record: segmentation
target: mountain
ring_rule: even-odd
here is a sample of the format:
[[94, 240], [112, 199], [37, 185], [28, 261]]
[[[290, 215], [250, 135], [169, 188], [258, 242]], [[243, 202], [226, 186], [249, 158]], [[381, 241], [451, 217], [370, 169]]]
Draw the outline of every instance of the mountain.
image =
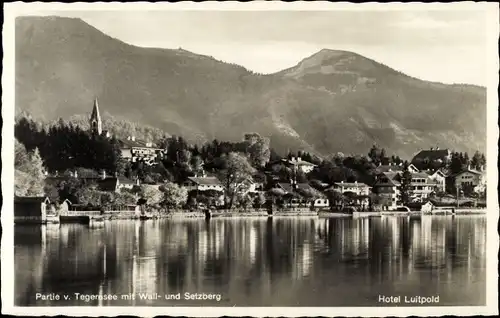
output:
[[195, 143], [216, 138], [223, 140], [240, 140], [244, 132], [254, 132], [271, 137], [272, 144], [278, 151], [303, 150], [325, 155], [337, 152], [352, 153], [366, 153], [374, 142], [402, 156], [410, 156], [422, 148], [436, 146], [464, 151], [484, 150], [486, 139], [486, 88], [469, 85], [447, 85], [429, 82], [410, 77], [375, 61], [351, 52], [324, 50], [306, 58], [294, 67], [271, 75], [256, 74], [238, 65], [225, 63], [212, 57], [181, 50], [136, 47], [112, 38], [79, 19], [55, 17], [21, 17], [16, 20], [16, 111], [25, 111], [48, 120], [90, 113], [94, 97], [98, 96], [101, 109], [116, 118], [129, 120], [162, 129], [171, 134], [181, 135]]

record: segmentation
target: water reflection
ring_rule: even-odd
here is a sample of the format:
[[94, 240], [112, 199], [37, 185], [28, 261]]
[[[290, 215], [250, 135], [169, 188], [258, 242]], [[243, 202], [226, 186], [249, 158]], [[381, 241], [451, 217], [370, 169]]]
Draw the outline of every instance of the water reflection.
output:
[[[486, 217], [435, 217], [425, 216], [416, 218], [399, 217], [323, 219], [311, 218], [213, 219], [208, 222], [203, 220], [117, 221], [106, 223], [105, 227], [93, 229], [81, 225], [33, 226], [15, 226], [16, 305], [31, 305], [138, 305], [161, 306], [177, 305], [240, 306], [345, 306], [379, 305], [378, 295], [440, 296], [440, 305], [483, 305], [485, 301], [486, 231]], [[221, 302], [211, 300], [183, 300], [184, 292], [194, 293], [221, 294]], [[116, 295], [118, 300], [76, 300], [73, 293], [85, 295]], [[55, 301], [35, 299], [35, 293], [69, 295], [72, 299]], [[163, 295], [181, 293], [181, 300], [166, 300]], [[138, 299], [140, 294], [159, 295], [159, 299]]]

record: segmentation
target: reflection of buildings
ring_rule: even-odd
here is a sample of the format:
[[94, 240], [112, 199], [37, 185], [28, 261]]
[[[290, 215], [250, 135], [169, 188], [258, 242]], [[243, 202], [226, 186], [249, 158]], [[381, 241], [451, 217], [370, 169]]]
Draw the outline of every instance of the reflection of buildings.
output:
[[293, 279], [300, 279], [309, 275], [310, 273], [313, 261], [313, 257], [312, 253], [313, 251], [310, 243], [304, 243], [302, 247], [297, 251], [296, 258], [294, 263], [296, 264], [293, 269]]
[[[409, 288], [420, 285], [423, 291], [439, 287], [448, 288], [459, 278], [465, 289], [484, 279], [486, 227], [486, 219], [465, 217], [441, 217], [425, 216], [421, 218], [402, 217], [323, 219], [282, 218], [247, 219], [171, 220], [141, 222], [119, 221], [107, 223], [105, 229], [92, 230], [82, 226], [61, 225], [59, 231], [26, 229], [20, 234], [22, 227], [16, 230], [16, 302], [32, 303], [32, 295], [38, 290], [63, 293], [109, 294], [146, 293], [172, 294], [186, 291], [195, 292], [220, 293], [237, 304], [272, 305], [276, 300], [285, 302], [294, 297], [303, 297], [312, 286], [320, 292], [329, 290], [334, 283], [343, 288], [351, 284], [353, 289], [386, 287], [396, 281], [400, 282], [397, 288]], [[140, 305], [152, 303], [136, 300], [132, 301], [90, 303], [89, 305]], [[155, 304], [172, 305], [172, 301], [160, 303], [156, 300]], [[278, 291], [286, 294], [285, 299], [277, 295]], [[30, 239], [20, 240], [23, 235]]]
[[[143, 222], [136, 222], [134, 232], [134, 249], [132, 269], [132, 292], [136, 295], [139, 293], [145, 293], [151, 295], [156, 293], [157, 282], [156, 281], [156, 273], [157, 251], [155, 250], [159, 244], [160, 240], [158, 228], [153, 228], [149, 227], [147, 233], [144, 229]], [[151, 300], [146, 300], [146, 302], [154, 302]]]

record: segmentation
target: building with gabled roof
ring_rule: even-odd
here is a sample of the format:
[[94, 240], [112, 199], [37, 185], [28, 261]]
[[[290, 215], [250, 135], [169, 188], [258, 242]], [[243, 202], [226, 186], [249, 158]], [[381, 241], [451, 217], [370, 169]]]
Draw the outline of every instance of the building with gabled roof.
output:
[[436, 170], [432, 171], [431, 170], [425, 171], [428, 175], [430, 179], [437, 183], [438, 187], [437, 185], [438, 190], [442, 192], [446, 192], [446, 175], [441, 168]]
[[477, 193], [485, 192], [486, 186], [486, 179], [485, 172], [472, 169], [469, 167], [454, 175], [455, 185], [456, 189], [464, 189], [468, 187], [472, 187], [473, 191]]
[[441, 149], [438, 147], [432, 148], [426, 150], [422, 150], [413, 157], [411, 163], [420, 170], [424, 170], [431, 165], [437, 168], [438, 167], [445, 166], [451, 159], [451, 151], [448, 149]]
[[201, 191], [211, 190], [218, 191], [224, 191], [223, 185], [217, 177], [209, 176], [204, 176], [202, 177], [188, 177], [186, 181], [184, 182], [183, 186], [187, 188], [188, 191], [194, 190]]
[[281, 164], [298, 170], [306, 174], [307, 174], [313, 171], [316, 166], [316, 165], [307, 161], [303, 160], [299, 157], [293, 157], [290, 159], [281, 159], [270, 163], [271, 168], [272, 167], [276, 165], [280, 165]]
[[47, 219], [47, 207], [50, 203], [49, 198], [44, 196], [38, 197], [24, 197], [14, 196], [14, 222], [17, 223], [40, 223], [38, 224], [46, 223]]
[[354, 181], [356, 182], [346, 182], [343, 181], [335, 183], [328, 189], [332, 189], [341, 192], [339, 193], [352, 192], [356, 194], [356, 195], [363, 196], [368, 196], [370, 193], [371, 187], [365, 184], [365, 183]]
[[139, 183], [138, 178], [135, 182], [127, 178], [120, 176], [118, 177], [109, 177], [102, 179], [101, 178], [98, 182], [98, 186], [101, 191], [118, 192], [122, 189], [132, 189], [135, 185], [139, 186]]
[[[292, 206], [306, 205], [311, 204], [315, 207], [329, 207], [329, 200], [322, 192], [318, 191], [311, 186], [307, 183], [291, 183], [281, 182], [276, 184], [275, 183], [275, 187], [282, 189], [289, 198], [289, 204]], [[313, 198], [304, 197], [303, 193], [309, 191], [318, 195], [317, 197]]]

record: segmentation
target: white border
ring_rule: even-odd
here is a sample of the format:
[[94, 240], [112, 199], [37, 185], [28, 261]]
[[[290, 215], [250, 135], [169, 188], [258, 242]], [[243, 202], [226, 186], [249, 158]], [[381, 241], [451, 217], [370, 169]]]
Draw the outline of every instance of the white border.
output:
[[[496, 165], [498, 154], [497, 142], [499, 134], [498, 125], [498, 99], [497, 92], [499, 63], [498, 59], [499, 9], [497, 3], [473, 2], [445, 3], [395, 3], [385, 4], [373, 3], [355, 4], [344, 2], [340, 3], [318, 2], [295, 2], [291, 3], [254, 1], [244, 3], [234, 2], [211, 2], [149, 3], [145, 2], [127, 3], [75, 3], [71, 4], [57, 3], [27, 3], [17, 2], [4, 5], [3, 47], [4, 51], [2, 82], [2, 115], [3, 119], [2, 142], [2, 187], [3, 203], [1, 217], [3, 231], [1, 256], [2, 272], [2, 313], [6, 314], [35, 316], [44, 315], [97, 316], [102, 315], [113, 316], [127, 314], [146, 316], [160, 315], [205, 317], [226, 315], [235, 316], [331, 316], [335, 315], [350, 316], [407, 316], [411, 315], [428, 316], [451, 315], [498, 315], [497, 256], [499, 244], [497, 233], [498, 211], [498, 198], [496, 188], [498, 181], [498, 171]], [[14, 18], [20, 15], [33, 15], [43, 11], [114, 10], [139, 11], [158, 10], [212, 10], [239, 11], [284, 10], [295, 11], [340, 10], [408, 10], [409, 6], [413, 10], [485, 10], [488, 14], [487, 23], [488, 49], [483, 57], [488, 61], [487, 110], [487, 121], [488, 203], [489, 211], [487, 227], [487, 306], [481, 307], [384, 307], [382, 311], [377, 307], [191, 307], [14, 307], [13, 264], [13, 190], [14, 170], [7, 167], [13, 167], [14, 139], [14, 92], [15, 86], [14, 61]]]

